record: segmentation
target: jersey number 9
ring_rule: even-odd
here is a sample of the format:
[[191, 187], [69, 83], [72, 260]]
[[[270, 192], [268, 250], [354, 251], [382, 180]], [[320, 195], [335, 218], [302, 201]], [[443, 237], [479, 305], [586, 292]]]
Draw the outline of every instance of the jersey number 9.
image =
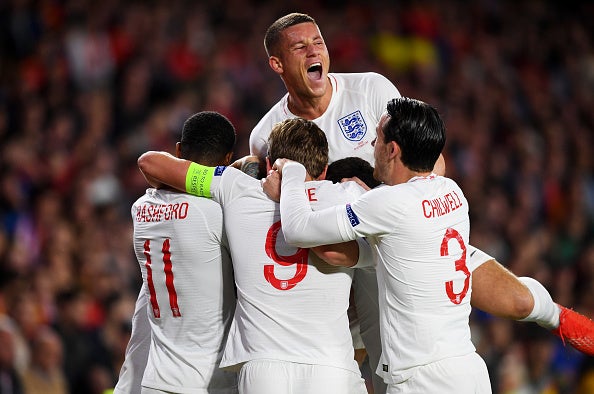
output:
[[275, 265], [269, 264], [264, 266], [264, 277], [274, 288], [281, 290], [290, 290], [305, 278], [308, 267], [308, 259], [309, 249], [297, 248], [296, 254], [285, 256], [279, 255], [276, 250], [276, 244], [278, 233], [281, 228], [281, 222], [279, 221], [271, 226], [267, 234], [265, 246], [265, 250], [269, 258], [281, 266], [288, 266], [295, 265], [296, 271], [294, 277], [287, 279], [280, 279], [275, 276], [274, 271]]

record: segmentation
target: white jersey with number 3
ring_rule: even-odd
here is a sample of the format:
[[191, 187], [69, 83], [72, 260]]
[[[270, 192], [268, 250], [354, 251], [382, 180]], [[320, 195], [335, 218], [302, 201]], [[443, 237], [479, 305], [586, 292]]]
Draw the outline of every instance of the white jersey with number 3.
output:
[[[285, 243], [280, 221], [279, 205], [270, 200], [264, 193], [259, 181], [233, 168], [228, 168], [219, 176], [214, 176], [210, 188], [213, 200], [220, 202], [224, 211], [225, 225], [231, 249], [237, 289], [238, 302], [221, 365], [226, 366], [238, 366], [250, 360], [271, 359], [298, 363], [324, 365], [348, 370], [360, 374], [355, 360], [347, 315], [349, 295], [352, 277], [352, 269], [334, 267], [322, 262], [306, 249], [290, 247]], [[310, 201], [328, 206], [353, 200], [362, 190], [357, 186], [358, 194], [351, 193], [347, 187], [323, 181], [306, 183], [306, 189]], [[303, 186], [299, 192], [304, 195]]]
[[227, 389], [226, 393], [232, 393], [236, 388], [236, 374], [221, 370], [219, 364], [235, 304], [232, 269], [223, 226], [222, 209], [212, 200], [166, 190], [148, 189], [145, 195], [137, 200], [131, 209], [134, 226], [134, 248], [142, 273], [144, 295], [148, 301], [148, 317], [152, 331], [150, 349], [142, 383], [144, 387], [179, 393], [207, 393], [206, 389]]
[[[394, 98], [401, 97], [399, 91], [388, 79], [377, 73], [370, 72], [366, 73], [329, 73], [328, 77], [332, 86], [332, 97], [328, 108], [318, 119], [312, 119], [326, 135], [329, 147], [329, 163], [346, 157], [357, 156], [374, 165], [373, 148], [370, 143], [376, 138], [376, 127], [382, 115], [386, 110], [388, 101]], [[251, 154], [264, 158], [267, 154], [268, 137], [274, 125], [282, 120], [297, 117], [288, 110], [288, 93], [260, 120], [251, 133], [249, 142]]]
[[469, 231], [468, 204], [460, 188], [450, 179], [433, 175], [425, 178], [414, 178], [407, 183], [377, 188], [366, 193], [358, 200], [349, 205], [313, 212], [299, 191], [302, 186], [305, 169], [297, 163], [288, 163], [283, 170], [281, 209], [284, 230], [289, 242], [302, 246], [339, 242], [366, 236], [377, 249], [379, 258], [377, 268], [381, 315], [382, 357], [377, 371], [388, 384], [399, 383], [411, 377], [417, 367], [450, 357], [462, 356], [474, 352], [468, 321], [471, 310], [471, 273], [467, 264]]

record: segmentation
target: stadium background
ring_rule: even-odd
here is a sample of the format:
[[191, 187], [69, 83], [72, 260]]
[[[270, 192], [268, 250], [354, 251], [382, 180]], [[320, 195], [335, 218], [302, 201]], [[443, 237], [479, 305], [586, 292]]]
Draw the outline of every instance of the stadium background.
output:
[[[132, 252], [130, 205], [147, 187], [135, 164], [139, 154], [149, 149], [171, 151], [185, 118], [198, 110], [217, 110], [229, 117], [238, 130], [237, 157], [247, 154], [249, 131], [285, 90], [279, 78], [269, 69], [262, 42], [266, 27], [284, 12], [307, 12], [319, 22], [331, 55], [331, 72], [378, 71], [391, 79], [403, 94], [432, 103], [444, 116], [449, 133], [445, 151], [448, 175], [460, 183], [471, 204], [472, 242], [497, 258], [517, 274], [535, 277], [547, 287], [556, 301], [594, 317], [594, 3], [586, 1], [334, 1], [203, 0], [199, 1], [49, 0], [4, 0], [0, 4], [0, 332], [11, 332], [16, 342], [15, 354], [0, 352], [0, 372], [12, 363], [25, 374], [39, 355], [70, 383], [71, 393], [98, 393], [115, 382], [129, 333], [129, 320], [140, 282], [138, 267]], [[534, 324], [504, 321], [474, 310], [471, 319], [473, 339], [489, 367], [495, 393], [594, 393], [594, 363]], [[51, 346], [50, 331], [62, 339]], [[8, 349], [2, 334], [0, 349]]]

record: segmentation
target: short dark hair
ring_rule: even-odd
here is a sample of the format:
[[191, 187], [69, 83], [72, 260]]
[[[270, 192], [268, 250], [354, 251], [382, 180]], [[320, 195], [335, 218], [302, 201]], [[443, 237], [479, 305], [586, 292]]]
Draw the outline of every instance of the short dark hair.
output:
[[194, 114], [187, 119], [183, 126], [180, 144], [181, 158], [212, 166], [221, 165], [228, 153], [232, 152], [236, 141], [236, 136], [235, 129], [231, 122], [223, 115], [217, 112], [211, 111], [203, 111]]
[[344, 178], [358, 177], [362, 181], [370, 188], [378, 186], [381, 182], [377, 181], [373, 176], [374, 169], [368, 161], [358, 157], [347, 157], [335, 161], [329, 164], [326, 175], [326, 179], [336, 183], [340, 182]]
[[304, 165], [309, 175], [314, 178], [318, 178], [322, 174], [328, 163], [328, 145], [325, 133], [313, 122], [302, 118], [291, 118], [275, 124], [268, 138], [268, 157], [272, 165], [279, 158], [284, 158], [296, 161]]
[[264, 39], [264, 46], [268, 57], [280, 54], [278, 46], [281, 40], [282, 32], [286, 29], [292, 26], [303, 23], [313, 23], [317, 25], [314, 18], [306, 14], [300, 13], [290, 13], [276, 20], [267, 30]]
[[445, 144], [446, 137], [444, 124], [436, 109], [422, 101], [405, 97], [401, 97], [388, 101], [387, 110], [390, 118], [383, 128], [384, 142], [394, 141], [400, 146], [402, 163], [408, 168], [414, 171], [425, 172], [432, 170]]

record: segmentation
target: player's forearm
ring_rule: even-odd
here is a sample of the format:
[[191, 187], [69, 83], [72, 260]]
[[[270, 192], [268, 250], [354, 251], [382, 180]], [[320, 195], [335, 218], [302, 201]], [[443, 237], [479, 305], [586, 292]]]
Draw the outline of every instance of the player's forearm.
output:
[[359, 248], [356, 240], [343, 243], [319, 246], [311, 249], [317, 256], [326, 262], [331, 265], [346, 267], [351, 267], [357, 264], [359, 257]]
[[282, 176], [280, 210], [283, 233], [287, 242], [295, 246], [304, 247], [310, 247], [345, 242], [351, 239], [343, 238], [339, 229], [336, 208], [333, 207], [316, 212], [312, 211], [304, 192], [304, 186], [305, 172], [302, 166], [294, 163], [285, 165]]
[[186, 175], [189, 167], [192, 162], [187, 160], [177, 158], [167, 152], [149, 151], [141, 155], [137, 162], [140, 170], [151, 185], [155, 182], [167, 185], [182, 192], [186, 192]]

